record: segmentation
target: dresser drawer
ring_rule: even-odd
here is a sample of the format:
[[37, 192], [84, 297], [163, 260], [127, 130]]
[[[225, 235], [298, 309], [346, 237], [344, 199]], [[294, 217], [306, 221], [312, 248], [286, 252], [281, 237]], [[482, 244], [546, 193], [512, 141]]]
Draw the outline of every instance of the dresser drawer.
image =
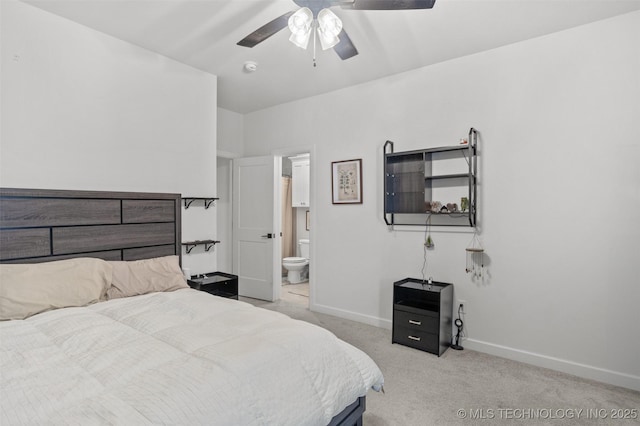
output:
[[187, 281], [190, 287], [202, 291], [218, 296], [229, 298], [238, 299], [238, 279], [236, 275], [229, 274], [222, 272], [211, 272], [206, 274], [194, 275]]
[[393, 342], [396, 343], [437, 354], [439, 347], [438, 338], [437, 334], [425, 332], [394, 325], [393, 332]]
[[398, 309], [394, 309], [394, 325], [396, 325], [413, 330], [434, 333], [438, 333], [439, 323], [439, 318], [436, 316], [422, 314], [418, 314]]
[[232, 283], [227, 282], [225, 283], [216, 283], [205, 285], [201, 285], [199, 290], [218, 296], [237, 299], [237, 285], [233, 285]]

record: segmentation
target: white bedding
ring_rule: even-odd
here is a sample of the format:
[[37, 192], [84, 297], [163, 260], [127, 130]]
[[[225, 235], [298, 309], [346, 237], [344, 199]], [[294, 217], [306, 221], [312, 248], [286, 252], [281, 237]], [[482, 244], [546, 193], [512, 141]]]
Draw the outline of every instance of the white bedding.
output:
[[381, 371], [367, 355], [319, 327], [241, 302], [217, 297], [190, 288], [166, 293], [156, 293], [99, 303], [86, 307], [61, 309], [40, 314], [27, 319], [0, 323], [0, 425], [46, 423], [65, 424], [280, 425], [326, 425], [336, 415], [370, 388], [379, 389], [383, 381]]

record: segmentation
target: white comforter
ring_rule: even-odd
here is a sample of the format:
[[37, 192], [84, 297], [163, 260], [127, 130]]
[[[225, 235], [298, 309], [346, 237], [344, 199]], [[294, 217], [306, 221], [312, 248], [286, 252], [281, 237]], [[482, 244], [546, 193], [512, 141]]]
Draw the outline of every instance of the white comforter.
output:
[[157, 293], [100, 303], [86, 307], [61, 309], [37, 315], [26, 320], [0, 322], [0, 425], [41, 423], [72, 424], [271, 425], [323, 425], [371, 387], [380, 388], [383, 380], [380, 370], [367, 355], [322, 328], [244, 303], [217, 297], [189, 289], [166, 293]]

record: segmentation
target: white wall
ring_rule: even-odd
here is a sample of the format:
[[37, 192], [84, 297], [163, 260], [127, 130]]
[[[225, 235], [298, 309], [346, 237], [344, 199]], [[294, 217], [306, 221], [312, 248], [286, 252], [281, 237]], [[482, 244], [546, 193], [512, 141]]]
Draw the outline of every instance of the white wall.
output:
[[[456, 298], [466, 300], [466, 346], [640, 390], [640, 332], [638, 260], [640, 193], [640, 140], [637, 136], [637, 120], [640, 115], [640, 14], [638, 12], [375, 81], [370, 83], [245, 115], [245, 155], [259, 155], [300, 144], [316, 146], [316, 171], [315, 240], [315, 302], [312, 309], [389, 327], [392, 314], [392, 283], [406, 277], [421, 277], [424, 234], [419, 230], [388, 230], [382, 219], [383, 190], [382, 147], [387, 139], [395, 141], [396, 151], [456, 144], [472, 126], [480, 131], [479, 217], [488, 266], [486, 279], [474, 282], [465, 272], [465, 249], [473, 237], [469, 230], [434, 230], [435, 251], [429, 252], [427, 274], [437, 280], [454, 283]], [[331, 205], [330, 161], [363, 158], [364, 202], [360, 205]]]
[[217, 144], [218, 152], [227, 158], [234, 157], [243, 157], [244, 125], [244, 115], [222, 108], [217, 108], [218, 117]]
[[[20, 2], [2, 0], [2, 48], [0, 160], [0, 184], [5, 187], [126, 191], [172, 192], [190, 196], [214, 196], [216, 187], [216, 109], [217, 77], [195, 69]], [[215, 211], [193, 207], [183, 212], [183, 240], [215, 238], [216, 222]], [[194, 272], [205, 272], [215, 267], [215, 254], [196, 247], [191, 255], [183, 256], [183, 264]]]
[[233, 264], [232, 211], [232, 159], [242, 157], [243, 153], [244, 127], [244, 115], [221, 108], [218, 108], [217, 135], [217, 195], [220, 199], [216, 202], [217, 226], [217, 239], [222, 242], [215, 247], [217, 258], [218, 270], [224, 272], [231, 273]]
[[233, 241], [232, 214], [232, 189], [231, 185], [232, 179], [232, 160], [227, 158], [217, 157], [217, 196], [220, 199], [215, 202], [215, 208], [217, 216], [217, 239], [221, 242], [216, 248], [218, 270], [227, 273], [232, 273], [233, 269], [232, 257], [233, 255], [232, 245]]

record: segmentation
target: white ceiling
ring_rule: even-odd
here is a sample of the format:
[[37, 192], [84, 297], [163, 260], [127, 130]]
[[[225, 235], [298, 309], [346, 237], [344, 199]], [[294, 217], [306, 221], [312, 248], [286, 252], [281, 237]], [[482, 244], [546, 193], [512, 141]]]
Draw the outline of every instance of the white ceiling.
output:
[[[332, 50], [317, 52], [317, 68], [312, 66], [312, 49], [301, 50], [288, 41], [289, 32], [286, 28], [253, 48], [237, 46], [237, 42], [267, 22], [298, 7], [289, 0], [24, 0], [30, 4], [218, 76], [218, 103], [220, 107], [240, 113], [246, 113], [282, 103], [327, 92], [413, 69], [528, 39], [640, 9], [640, 0], [437, 0], [432, 10], [384, 11], [360, 11], [331, 8], [343, 21], [344, 27], [360, 54], [343, 62]], [[259, 70], [251, 74], [243, 71], [244, 61], [257, 61]]]

